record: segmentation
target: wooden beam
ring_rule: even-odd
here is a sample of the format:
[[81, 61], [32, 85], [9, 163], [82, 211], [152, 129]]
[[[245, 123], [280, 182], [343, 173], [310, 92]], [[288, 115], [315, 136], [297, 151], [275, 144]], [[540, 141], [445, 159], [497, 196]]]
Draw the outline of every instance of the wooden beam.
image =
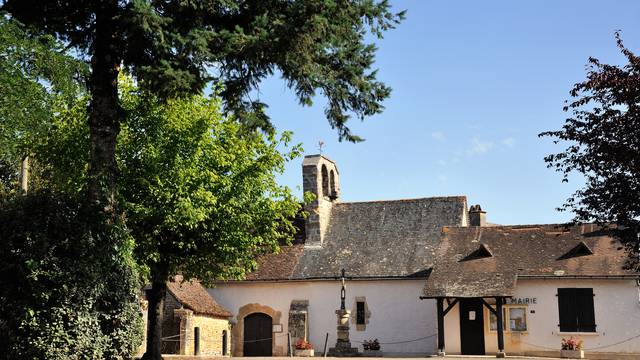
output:
[[438, 350], [439, 354], [445, 354], [445, 345], [444, 322], [444, 318], [445, 314], [443, 310], [444, 300], [443, 298], [436, 298], [437, 308], [437, 314], [438, 336]]
[[447, 316], [445, 315], [457, 304], [459, 299], [457, 298], [456, 298], [452, 301], [454, 302], [449, 303], [448, 307], [444, 310], [443, 316]]
[[495, 357], [503, 358], [505, 357], [504, 346], [503, 311], [503, 306], [504, 297], [496, 297], [496, 305], [497, 329], [498, 351]]
[[497, 311], [489, 304], [488, 304], [484, 298], [481, 298], [481, 300], [484, 305], [493, 315], [497, 316]]

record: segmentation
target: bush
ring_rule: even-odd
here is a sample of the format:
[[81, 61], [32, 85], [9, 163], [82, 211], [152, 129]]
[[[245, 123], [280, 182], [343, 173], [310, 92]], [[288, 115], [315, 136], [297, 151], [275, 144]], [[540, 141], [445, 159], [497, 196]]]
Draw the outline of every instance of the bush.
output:
[[363, 349], [366, 350], [380, 350], [381, 348], [380, 344], [378, 340], [379, 339], [374, 339], [370, 340], [365, 340], [363, 343]]
[[120, 225], [110, 225], [100, 213], [83, 207], [80, 201], [68, 197], [46, 193], [39, 193], [5, 199], [0, 202], [0, 272], [3, 276], [0, 291], [0, 353], [10, 359], [131, 359], [142, 340], [142, 321], [137, 297], [138, 281], [130, 250], [132, 243], [128, 235]]
[[296, 343], [295, 345], [295, 349], [300, 350], [309, 350], [313, 349], [313, 345], [309, 342], [303, 339], [299, 339]]

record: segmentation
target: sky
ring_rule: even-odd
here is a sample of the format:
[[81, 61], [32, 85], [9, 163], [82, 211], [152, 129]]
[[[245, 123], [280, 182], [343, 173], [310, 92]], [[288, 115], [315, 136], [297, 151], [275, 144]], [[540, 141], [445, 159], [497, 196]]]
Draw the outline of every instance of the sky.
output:
[[[294, 142], [303, 144], [306, 154], [318, 153], [318, 141], [324, 141], [323, 154], [336, 162], [340, 172], [341, 201], [385, 200], [466, 194], [469, 204], [481, 204], [489, 222], [501, 224], [536, 224], [565, 222], [573, 218], [571, 213], [555, 211], [568, 196], [582, 185], [582, 177], [575, 175], [566, 183], [561, 183], [561, 175], [546, 167], [543, 156], [565, 149], [546, 138], [541, 139], [536, 135], [543, 131], [559, 129], [567, 117], [562, 108], [573, 84], [585, 79], [587, 61], [590, 56], [612, 64], [624, 64], [624, 59], [615, 45], [614, 31], [621, 30], [626, 47], [640, 53], [640, 1], [535, 0], [523, 1], [463, 1], [391, 0], [394, 10], [407, 10], [407, 19], [379, 41], [375, 68], [379, 68], [379, 78], [393, 89], [391, 98], [384, 102], [385, 112], [361, 122], [355, 118], [349, 122], [351, 129], [367, 141], [360, 143], [339, 142], [337, 132], [330, 127], [323, 113], [323, 99], [318, 97], [312, 107], [301, 107], [283, 81], [277, 77], [266, 80], [262, 85], [259, 98], [270, 106], [268, 112], [278, 130], [294, 131]], [[301, 158], [290, 163], [278, 180], [301, 197]]]

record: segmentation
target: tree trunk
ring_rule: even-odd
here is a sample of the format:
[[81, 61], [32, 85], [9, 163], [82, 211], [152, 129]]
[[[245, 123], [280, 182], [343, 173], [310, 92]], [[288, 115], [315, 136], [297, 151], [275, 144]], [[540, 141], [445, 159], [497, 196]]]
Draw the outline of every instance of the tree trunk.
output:
[[101, 10], [96, 13], [95, 29], [95, 37], [92, 48], [90, 88], [91, 98], [89, 119], [90, 139], [90, 150], [88, 174], [88, 199], [91, 204], [97, 205], [107, 213], [115, 215], [116, 181], [117, 166], [115, 158], [116, 140], [119, 131], [120, 117], [117, 80], [120, 67], [121, 58], [117, 49], [117, 29], [114, 18], [117, 13], [117, 0], [110, 0]]
[[162, 326], [164, 303], [167, 288], [166, 286], [167, 276], [164, 276], [165, 272], [159, 271], [152, 269], [152, 288], [147, 292], [149, 301], [148, 308], [148, 317], [146, 350], [144, 355], [141, 360], [161, 360], [162, 342]]
[[20, 187], [23, 194], [25, 194], [28, 192], [29, 182], [29, 172], [30, 168], [29, 163], [29, 157], [28, 155], [23, 158], [21, 165], [20, 180]]

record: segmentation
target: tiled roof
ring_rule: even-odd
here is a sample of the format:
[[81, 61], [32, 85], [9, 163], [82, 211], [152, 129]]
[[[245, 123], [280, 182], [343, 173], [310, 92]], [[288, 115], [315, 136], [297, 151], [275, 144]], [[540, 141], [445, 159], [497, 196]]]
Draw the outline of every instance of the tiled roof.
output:
[[306, 247], [300, 244], [282, 248], [279, 254], [266, 255], [260, 258], [258, 270], [248, 275], [246, 280], [284, 280], [333, 278], [338, 277], [342, 268], [346, 270], [348, 277], [359, 278], [384, 277], [425, 277], [427, 272], [432, 265], [442, 226], [456, 226], [466, 223], [466, 197], [441, 197], [387, 201], [335, 203], [332, 208], [327, 230], [322, 247]]
[[203, 314], [218, 317], [222, 317], [227, 318], [233, 315], [216, 302], [209, 294], [206, 290], [197, 280], [187, 281], [183, 281], [183, 277], [180, 275], [176, 275], [173, 280], [167, 282], [167, 287], [169, 291], [184, 307], [192, 310], [197, 314]]
[[[559, 225], [507, 226], [487, 227], [447, 227], [442, 229], [442, 240], [437, 250], [434, 267], [425, 285], [423, 292], [423, 297], [443, 297], [512, 296], [518, 278], [535, 277], [582, 277], [639, 276], [626, 267], [628, 257], [621, 244], [594, 225], [589, 224], [570, 227]], [[582, 241], [593, 254], [583, 250]], [[490, 251], [479, 250], [482, 246]], [[484, 256], [473, 256], [474, 252]], [[577, 247], [580, 251], [570, 252]]]
[[270, 254], [262, 255], [257, 259], [258, 267], [256, 271], [247, 274], [246, 280], [261, 280], [284, 279], [289, 279], [293, 277], [293, 272], [304, 250], [304, 245], [297, 244], [299, 245], [283, 246], [280, 247], [280, 252]]

